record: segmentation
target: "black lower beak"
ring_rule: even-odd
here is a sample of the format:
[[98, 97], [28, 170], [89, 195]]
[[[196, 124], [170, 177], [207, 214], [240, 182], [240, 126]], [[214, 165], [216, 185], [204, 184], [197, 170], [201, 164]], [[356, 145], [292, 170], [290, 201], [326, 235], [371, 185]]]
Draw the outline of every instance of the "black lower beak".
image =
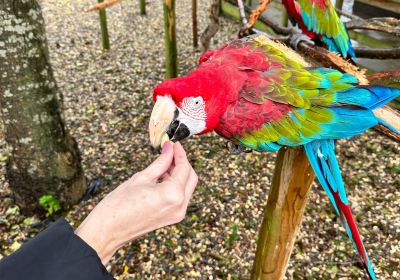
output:
[[176, 142], [184, 139], [190, 136], [190, 131], [188, 127], [183, 123], [179, 122], [178, 120], [174, 120], [169, 127], [167, 131], [168, 136], [171, 141]]

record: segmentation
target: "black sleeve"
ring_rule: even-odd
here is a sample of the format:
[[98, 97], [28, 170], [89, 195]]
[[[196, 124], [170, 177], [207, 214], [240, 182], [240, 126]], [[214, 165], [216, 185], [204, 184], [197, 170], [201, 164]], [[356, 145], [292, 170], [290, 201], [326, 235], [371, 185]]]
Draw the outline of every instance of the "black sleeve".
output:
[[0, 262], [0, 280], [23, 280], [25, 279], [34, 280], [38, 279], [43, 280], [72, 280], [110, 280], [114, 279], [107, 271], [103, 265], [95, 250], [91, 247], [75, 234], [71, 226], [63, 219], [59, 219], [48, 228], [26, 243], [18, 250]]

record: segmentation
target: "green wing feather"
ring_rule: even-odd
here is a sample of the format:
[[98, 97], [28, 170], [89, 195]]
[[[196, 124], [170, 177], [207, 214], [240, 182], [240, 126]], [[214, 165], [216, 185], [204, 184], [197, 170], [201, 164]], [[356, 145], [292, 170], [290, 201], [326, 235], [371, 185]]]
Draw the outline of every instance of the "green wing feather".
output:
[[328, 46], [329, 50], [340, 52], [345, 58], [348, 52], [353, 58], [355, 55], [347, 31], [343, 23], [337, 14], [333, 5], [330, 0], [297, 0], [300, 6], [302, 19], [307, 28], [317, 34], [323, 35], [322, 39]]

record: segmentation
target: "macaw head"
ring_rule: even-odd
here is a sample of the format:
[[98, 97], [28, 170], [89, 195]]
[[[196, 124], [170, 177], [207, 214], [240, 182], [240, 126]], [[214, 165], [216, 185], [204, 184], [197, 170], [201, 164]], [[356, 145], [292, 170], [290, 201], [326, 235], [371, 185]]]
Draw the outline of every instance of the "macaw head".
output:
[[192, 135], [201, 134], [214, 130], [218, 124], [220, 117], [224, 112], [231, 98], [229, 93], [231, 86], [223, 74], [221, 75], [220, 71], [210, 71], [210, 69], [197, 69], [185, 77], [181, 77], [167, 80], [158, 85], [154, 90], [153, 98], [155, 103], [150, 119], [149, 126], [150, 140], [152, 145], [156, 148], [161, 146], [166, 140], [179, 141]]

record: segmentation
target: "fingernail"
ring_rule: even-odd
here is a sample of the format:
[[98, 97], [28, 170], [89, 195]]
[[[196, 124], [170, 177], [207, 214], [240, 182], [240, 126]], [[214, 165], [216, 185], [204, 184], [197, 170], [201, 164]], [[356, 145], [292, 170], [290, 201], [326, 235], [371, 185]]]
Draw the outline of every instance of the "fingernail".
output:
[[161, 152], [162, 154], [169, 153], [172, 149], [172, 142], [170, 141], [166, 141], [168, 142], [165, 142], [162, 148], [162, 152]]

